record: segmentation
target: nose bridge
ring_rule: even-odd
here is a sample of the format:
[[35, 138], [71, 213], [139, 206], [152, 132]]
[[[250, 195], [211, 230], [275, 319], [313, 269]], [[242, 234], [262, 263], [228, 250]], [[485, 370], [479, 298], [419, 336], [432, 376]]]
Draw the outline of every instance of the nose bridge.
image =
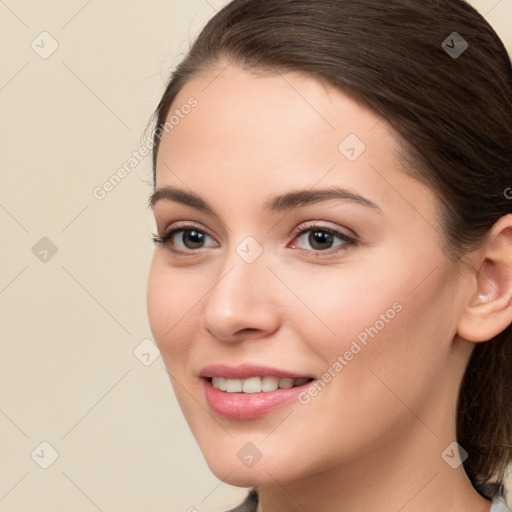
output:
[[217, 279], [210, 292], [205, 299], [205, 304], [203, 312], [203, 325], [212, 334], [220, 339], [228, 340], [233, 338], [237, 332], [245, 329], [258, 330], [262, 333], [276, 330], [278, 323], [278, 313], [272, 298], [272, 289], [267, 282], [271, 274], [267, 268], [267, 263], [262, 246], [253, 237], [248, 237], [235, 247], [230, 250], [223, 263]]
[[[235, 299], [245, 299], [250, 302], [259, 295], [257, 292], [265, 278], [265, 274], [268, 273], [267, 264], [268, 263], [263, 246], [253, 236], [247, 236], [239, 243], [229, 247], [228, 253], [225, 256], [219, 276], [219, 281], [212, 291], [213, 293], [218, 292], [218, 295], [223, 296], [227, 299], [231, 297]], [[243, 304], [244, 300], [239, 303]]]

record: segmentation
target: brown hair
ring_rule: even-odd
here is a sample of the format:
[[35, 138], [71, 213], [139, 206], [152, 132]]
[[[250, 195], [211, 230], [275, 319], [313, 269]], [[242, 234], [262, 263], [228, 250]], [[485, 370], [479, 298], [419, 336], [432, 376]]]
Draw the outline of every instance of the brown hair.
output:
[[[441, 202], [441, 221], [449, 254], [457, 261], [467, 252], [480, 246], [491, 228], [500, 217], [512, 212], [512, 204], [504, 192], [512, 183], [512, 72], [510, 58], [499, 38], [482, 16], [463, 0], [234, 0], [216, 14], [204, 28], [184, 59], [173, 73], [155, 113], [157, 130], [154, 135], [153, 170], [156, 185], [156, 162], [162, 131], [173, 101], [185, 84], [223, 58], [236, 65], [279, 72], [298, 71], [328, 82], [383, 116], [400, 135], [404, 148], [403, 155], [412, 175], [432, 187]], [[474, 485], [483, 496], [494, 497], [503, 482], [506, 468], [512, 457], [512, 330], [511, 326], [488, 342], [476, 344], [461, 384], [457, 412], [457, 440], [469, 455], [463, 466]]]

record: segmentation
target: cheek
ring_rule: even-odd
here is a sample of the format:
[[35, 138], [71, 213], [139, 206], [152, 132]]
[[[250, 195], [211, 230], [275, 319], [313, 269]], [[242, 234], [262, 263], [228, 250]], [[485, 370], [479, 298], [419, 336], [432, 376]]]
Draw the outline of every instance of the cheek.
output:
[[448, 359], [455, 326], [453, 303], [449, 290], [449, 274], [441, 259], [433, 257], [423, 263], [412, 257], [402, 262], [387, 258], [381, 259], [394, 265], [380, 265], [374, 260], [372, 266], [361, 261], [361, 266], [352, 265], [350, 273], [341, 267], [337, 278], [333, 268], [319, 268], [292, 282], [292, 273], [284, 278], [294, 284], [294, 291], [307, 307], [293, 299], [294, 311], [288, 312], [300, 338], [307, 340], [319, 357], [321, 371], [325, 371], [338, 360], [338, 356], [344, 356], [343, 369], [338, 365], [338, 371], [350, 376], [350, 385], [357, 389], [366, 389], [377, 395], [386, 391], [369, 369], [378, 375], [381, 371], [387, 382], [392, 383], [405, 394], [420, 394], [422, 385], [427, 390]]
[[164, 257], [155, 253], [148, 277], [147, 298], [148, 318], [155, 342], [160, 350], [165, 364], [169, 368], [168, 363], [177, 366], [183, 367], [182, 363], [186, 357], [192, 337], [187, 334], [192, 326], [197, 326], [200, 320], [197, 313], [200, 300], [208, 292], [203, 280], [198, 273], [185, 272], [166, 266]]
[[[446, 384], [453, 326], [446, 275], [438, 272], [411, 294], [411, 279], [399, 281], [397, 275], [386, 277], [394, 284], [374, 282], [373, 294], [337, 292], [331, 302], [325, 301], [324, 318], [337, 335], [322, 341], [320, 336], [313, 337], [314, 329], [310, 328], [310, 340], [315, 340], [315, 350], [327, 364], [322, 364], [324, 373], [321, 378], [328, 384], [319, 387], [319, 391], [302, 397], [303, 408], [299, 409], [296, 419], [302, 414], [306, 418], [323, 417], [321, 425], [313, 422], [310, 428], [311, 439], [319, 439], [330, 431], [331, 443], [326, 449], [338, 446], [340, 455], [361, 446], [361, 438], [369, 446], [407, 430], [417, 421], [408, 408], [427, 418], [431, 397], [436, 395], [435, 390]], [[316, 306], [311, 302], [312, 310]]]
[[405, 294], [401, 291], [400, 282], [397, 276], [391, 276], [376, 265], [371, 266], [362, 264], [347, 268], [319, 267], [310, 269], [306, 272], [299, 269], [281, 269], [280, 276], [293, 292], [285, 299], [286, 309], [282, 314], [287, 316], [283, 321], [294, 328], [298, 337], [309, 342], [312, 347], [326, 360], [330, 362], [350, 348], [352, 341], [358, 339], [363, 342], [369, 337], [368, 331], [384, 333], [400, 314], [402, 307], [400, 302]]
[[331, 400], [338, 400], [340, 395], [344, 397], [345, 409], [344, 413], [350, 416], [365, 415], [367, 410], [373, 411], [383, 424], [392, 422], [403, 413], [403, 402], [418, 411], [422, 410], [436, 387], [446, 380], [447, 366], [450, 360], [450, 352], [455, 326], [450, 307], [452, 307], [446, 275], [439, 271], [433, 274], [422, 285], [412, 292], [413, 274], [408, 280], [398, 281], [395, 276], [393, 285], [384, 285], [379, 293], [375, 287], [375, 296], [365, 298], [346, 312], [346, 323], [340, 318], [336, 326], [339, 331], [345, 329], [347, 335], [339, 345], [330, 344], [328, 360], [333, 361], [341, 354], [345, 361], [343, 369], [332, 388]]

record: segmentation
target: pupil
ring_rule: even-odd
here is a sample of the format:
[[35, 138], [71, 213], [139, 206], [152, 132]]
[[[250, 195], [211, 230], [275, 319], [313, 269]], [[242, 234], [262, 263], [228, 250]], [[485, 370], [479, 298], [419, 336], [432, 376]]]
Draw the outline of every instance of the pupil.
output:
[[326, 247], [321, 244], [328, 244], [328, 249], [332, 245], [334, 236], [330, 233], [319, 231], [312, 231], [309, 237], [309, 242], [313, 248], [325, 249]]
[[[190, 230], [185, 232], [189, 236], [185, 236], [184, 241], [185, 239], [185, 245], [189, 248], [196, 248], [201, 247], [202, 242], [203, 244], [204, 235], [195, 230]], [[187, 242], [191, 242], [188, 245]]]

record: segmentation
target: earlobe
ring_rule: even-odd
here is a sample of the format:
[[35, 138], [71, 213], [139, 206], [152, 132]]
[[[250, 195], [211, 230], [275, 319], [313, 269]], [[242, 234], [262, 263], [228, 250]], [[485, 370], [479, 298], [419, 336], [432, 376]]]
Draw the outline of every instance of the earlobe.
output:
[[472, 289], [470, 298], [459, 320], [457, 334], [468, 341], [477, 342], [488, 341], [501, 332], [512, 322], [512, 215], [510, 214], [501, 218], [493, 227], [483, 247], [478, 251], [479, 257], [479, 264], [474, 267], [475, 284]]

